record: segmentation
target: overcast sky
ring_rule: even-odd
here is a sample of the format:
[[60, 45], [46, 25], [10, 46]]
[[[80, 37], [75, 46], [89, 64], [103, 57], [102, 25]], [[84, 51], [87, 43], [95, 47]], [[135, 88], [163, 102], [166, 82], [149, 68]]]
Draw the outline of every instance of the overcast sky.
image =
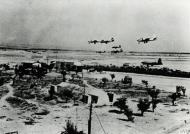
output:
[[[125, 51], [151, 51], [190, 52], [190, 0], [0, 0], [0, 42], [22, 44], [34, 44], [30, 47], [60, 48], [67, 49], [100, 49], [102, 45], [89, 45], [88, 40], [98, 39], [96, 40], [109, 39], [114, 36], [115, 40], [110, 47], [113, 45], [122, 45]], [[154, 42], [151, 42], [145, 45], [139, 45], [136, 40], [142, 37], [148, 37], [150, 36], [157, 36], [158, 40]]]

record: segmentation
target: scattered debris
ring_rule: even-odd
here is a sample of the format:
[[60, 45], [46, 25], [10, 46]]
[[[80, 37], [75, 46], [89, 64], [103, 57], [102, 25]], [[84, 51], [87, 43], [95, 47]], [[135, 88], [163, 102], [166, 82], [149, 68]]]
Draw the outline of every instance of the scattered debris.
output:
[[170, 113], [176, 113], [180, 110], [177, 109], [173, 109], [175, 110], [169, 110]]
[[11, 104], [11, 106], [12, 106], [16, 108], [21, 108], [21, 110], [28, 111], [36, 111], [38, 108], [35, 104], [29, 103], [25, 100], [17, 97], [10, 97], [6, 98], [7, 102]]
[[29, 117], [28, 118], [27, 116], [26, 121], [24, 121], [25, 125], [34, 125], [34, 123], [36, 123], [34, 119]]

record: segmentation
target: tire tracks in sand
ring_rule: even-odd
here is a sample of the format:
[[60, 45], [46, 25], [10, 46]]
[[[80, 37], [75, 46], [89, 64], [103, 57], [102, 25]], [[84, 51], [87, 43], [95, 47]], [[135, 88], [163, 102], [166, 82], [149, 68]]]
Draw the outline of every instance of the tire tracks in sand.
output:
[[7, 84], [5, 84], [5, 85], [9, 91], [8, 93], [1, 98], [0, 103], [0, 107], [4, 106], [5, 105], [10, 108], [10, 104], [6, 101], [6, 98], [13, 96], [13, 92], [14, 88], [11, 86], [11, 82]]

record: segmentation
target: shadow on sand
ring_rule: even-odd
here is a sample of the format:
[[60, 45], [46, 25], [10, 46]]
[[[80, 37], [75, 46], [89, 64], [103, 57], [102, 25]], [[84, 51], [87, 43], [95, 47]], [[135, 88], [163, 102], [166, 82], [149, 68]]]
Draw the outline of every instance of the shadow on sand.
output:
[[142, 117], [141, 113], [133, 113], [134, 116], [141, 116]]
[[[117, 118], [119, 120], [127, 122], [134, 122], [127, 119]], [[126, 125], [129, 127], [132, 127], [130, 126]]]
[[162, 104], [165, 105], [166, 107], [175, 106], [179, 106], [177, 104], [171, 105], [173, 104], [166, 103]]
[[123, 112], [115, 109], [113, 110], [109, 110], [110, 113], [122, 114]]
[[146, 110], [146, 112], [154, 112], [151, 110]]

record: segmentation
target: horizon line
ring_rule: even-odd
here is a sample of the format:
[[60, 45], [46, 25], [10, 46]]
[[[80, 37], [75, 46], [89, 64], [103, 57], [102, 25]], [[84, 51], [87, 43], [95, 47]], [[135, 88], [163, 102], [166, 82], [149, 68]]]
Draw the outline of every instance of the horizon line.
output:
[[[54, 51], [85, 51], [92, 52], [96, 52], [96, 50], [94, 50], [88, 49], [90, 50], [84, 49], [70, 49], [54, 48], [24, 48], [8, 47], [0, 47], [0, 50], [8, 50], [6, 49], [11, 50], [22, 50], [26, 51], [30, 50], [33, 51], [31, 50], [38, 51], [36, 50], [47, 51], [49, 50]], [[162, 51], [157, 51], [159, 52], [151, 51], [125, 51], [123, 52], [132, 53], [154, 53], [169, 54], [190, 54], [190, 52], [178, 52]]]

